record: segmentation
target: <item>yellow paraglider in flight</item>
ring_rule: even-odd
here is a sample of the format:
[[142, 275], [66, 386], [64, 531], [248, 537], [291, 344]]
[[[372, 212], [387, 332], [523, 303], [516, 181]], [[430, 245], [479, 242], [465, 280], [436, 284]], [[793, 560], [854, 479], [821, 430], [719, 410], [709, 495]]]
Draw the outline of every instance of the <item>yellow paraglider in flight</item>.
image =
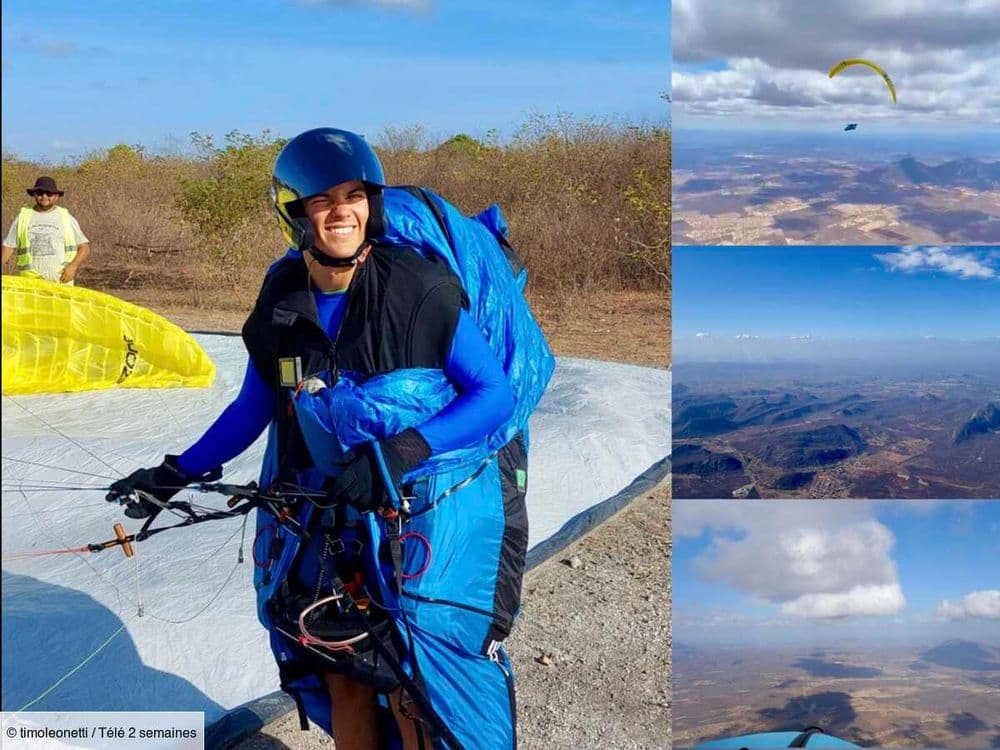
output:
[[43, 280], [5, 275], [2, 280], [2, 393], [8, 395], [66, 392], [114, 388], [208, 387], [215, 378], [215, 365], [197, 342], [185, 331], [151, 311], [94, 290], [63, 285]]
[[866, 66], [880, 75], [883, 79], [889, 90], [893, 104], [896, 104], [897, 99], [895, 87], [891, 79], [884, 69], [873, 62], [863, 59], [846, 59], [841, 61], [832, 67], [829, 72], [829, 78], [833, 78], [844, 69], [851, 66], [858, 65]]

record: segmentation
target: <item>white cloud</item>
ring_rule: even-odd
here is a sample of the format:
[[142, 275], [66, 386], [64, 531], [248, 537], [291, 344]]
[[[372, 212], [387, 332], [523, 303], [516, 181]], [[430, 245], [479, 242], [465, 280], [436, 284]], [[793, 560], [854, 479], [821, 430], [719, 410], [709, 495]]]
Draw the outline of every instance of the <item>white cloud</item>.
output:
[[883, 616], [896, 614], [905, 607], [905, 598], [898, 583], [880, 585], [858, 585], [844, 592], [807, 594], [796, 599], [782, 604], [781, 609], [785, 614], [814, 619], [836, 619], [853, 616]]
[[1000, 620], [1000, 590], [993, 589], [973, 592], [966, 595], [957, 601], [943, 600], [937, 608], [937, 616], [949, 619], [979, 618]]
[[874, 518], [873, 504], [861, 502], [841, 503], [808, 503], [771, 500], [764, 502], [750, 501], [743, 503], [696, 501], [674, 503], [674, 533], [679, 537], [698, 535], [709, 529], [715, 532], [707, 549], [693, 561], [696, 572], [707, 579], [721, 581], [754, 598], [780, 607], [783, 614], [817, 619], [892, 615], [902, 610], [905, 604], [892, 551], [895, 540], [891, 530]]
[[707, 531], [745, 533], [752, 528], [755, 535], [772, 536], [782, 530], [808, 524], [818, 524], [832, 528], [869, 520], [874, 516], [873, 503], [868, 501], [803, 503], [799, 501], [783, 500], [768, 501], [764, 503], [753, 501], [735, 503], [730, 501], [697, 501], [686, 500], [675, 502], [673, 532], [677, 537], [696, 537]]
[[746, 333], [738, 334], [735, 337], [736, 340], [741, 340], [745, 341], [748, 340], [756, 340], [760, 337], [750, 334]]
[[[905, 118], [909, 125], [918, 120], [994, 123], [1000, 120], [1000, 0], [956, 0], [945, 3], [914, 0], [872, 3], [868, 0], [828, 0], [804, 3], [800, 0], [674, 0], [672, 20], [674, 69], [673, 94], [676, 114], [714, 117], [741, 114], [758, 117], [814, 118], [836, 116], [848, 105], [853, 119]], [[838, 60], [857, 57], [874, 59], [891, 74], [900, 99], [894, 107], [882, 80], [871, 70], [849, 70], [830, 80], [826, 73]], [[684, 70], [685, 64], [714, 63], [724, 59], [727, 70]]]
[[706, 338], [710, 336], [710, 334], [706, 332], [697, 332], [694, 337], [701, 339]]
[[874, 257], [890, 270], [907, 273], [930, 272], [940, 272], [966, 279], [996, 279], [1000, 274], [993, 264], [996, 260], [983, 254], [976, 253], [968, 249], [936, 246], [906, 246], [896, 252], [876, 253]]

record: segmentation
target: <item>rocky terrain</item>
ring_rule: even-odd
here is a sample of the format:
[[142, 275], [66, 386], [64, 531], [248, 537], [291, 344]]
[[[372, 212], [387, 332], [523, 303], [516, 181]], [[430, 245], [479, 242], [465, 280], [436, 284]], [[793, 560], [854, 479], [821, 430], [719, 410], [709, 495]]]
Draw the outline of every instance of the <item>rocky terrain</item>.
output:
[[[712, 365], [706, 370], [677, 383], [674, 392], [674, 497], [711, 498], [745, 497], [1000, 498], [1000, 392], [1000, 382], [990, 377], [966, 375], [942, 376], [918, 380], [903, 377], [845, 376], [804, 377], [801, 373], [785, 377], [771, 372], [758, 382], [744, 369], [725, 380], [725, 365]], [[702, 377], [705, 371], [718, 377]]]
[[830, 734], [865, 746], [892, 747], [979, 748], [1000, 747], [1000, 703], [996, 701], [1000, 663], [1000, 648], [985, 643], [950, 641], [924, 647], [908, 646], [879, 647], [856, 645], [832, 645], [820, 654], [804, 648], [755, 646], [749, 639], [746, 646], [692, 646], [679, 642], [674, 649], [674, 746], [688, 747], [705, 740], [818, 725]]
[[766, 245], [811, 244], [820, 245], [972, 243], [1000, 243], [1000, 161], [966, 158], [929, 163], [910, 157], [875, 166], [858, 160], [819, 157], [735, 156], [727, 160], [717, 159], [674, 170], [673, 243], [679, 245]]

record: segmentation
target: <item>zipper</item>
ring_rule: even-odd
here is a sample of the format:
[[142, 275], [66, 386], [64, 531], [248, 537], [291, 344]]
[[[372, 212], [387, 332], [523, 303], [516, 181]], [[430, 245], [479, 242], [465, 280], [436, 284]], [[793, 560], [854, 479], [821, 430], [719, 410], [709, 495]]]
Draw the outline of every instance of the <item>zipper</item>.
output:
[[501, 645], [499, 641], [495, 641], [491, 644], [488, 654], [490, 660], [498, 666], [504, 677], [507, 687], [511, 720], [512, 736], [511, 750], [516, 750], [517, 746], [517, 722], [515, 690], [512, 675], [498, 655]]
[[415, 594], [403, 589], [402, 595], [414, 600], [432, 604], [437, 604], [449, 606], [472, 612], [488, 618], [492, 621], [495, 618], [493, 613], [473, 606], [449, 600], [438, 599]]
[[[417, 511], [410, 512], [409, 519], [421, 516], [436, 509], [441, 501], [472, 483], [486, 470], [497, 454], [497, 450], [485, 457], [478, 467], [468, 476], [446, 490], [439, 494], [423, 508]], [[432, 494], [429, 490], [427, 494], [429, 497]], [[421, 477], [417, 482], [421, 481], [425, 477]], [[428, 483], [428, 488], [430, 491], [430, 486]]]

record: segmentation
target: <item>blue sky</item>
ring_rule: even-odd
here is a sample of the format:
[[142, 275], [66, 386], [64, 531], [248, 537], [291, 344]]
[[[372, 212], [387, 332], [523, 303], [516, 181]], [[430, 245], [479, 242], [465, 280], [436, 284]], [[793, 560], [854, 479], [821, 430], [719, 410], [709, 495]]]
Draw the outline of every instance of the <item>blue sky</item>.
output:
[[1000, 336], [1000, 248], [996, 247], [678, 247], [674, 249], [673, 331], [678, 343], [701, 334], [718, 339], [741, 337], [781, 338], [810, 336], [815, 339], [868, 338], [918, 338], [929, 336], [952, 339], [979, 339]]
[[255, 133], [267, 128], [285, 136], [325, 123], [377, 136], [386, 128], [422, 124], [430, 134], [446, 137], [462, 131], [481, 136], [491, 128], [508, 137], [533, 113], [615, 118], [633, 123], [664, 122], [669, 110], [659, 95], [669, 89], [669, 5], [659, 0], [643, 0], [611, 6], [597, 0], [491, 3], [462, 0], [364, 0], [357, 1], [287, 0], [140, 3], [52, 0], [44, 5], [16, 0], [3, 3], [3, 149], [21, 156], [58, 159], [122, 142], [169, 150], [186, 145], [191, 130], [219, 136], [233, 129]]
[[673, 607], [675, 641], [683, 643], [756, 643], [776, 645], [808, 641], [820, 644], [841, 639], [918, 643], [953, 637], [980, 638], [1000, 647], [1000, 501], [743, 501], [678, 500], [674, 505]]

